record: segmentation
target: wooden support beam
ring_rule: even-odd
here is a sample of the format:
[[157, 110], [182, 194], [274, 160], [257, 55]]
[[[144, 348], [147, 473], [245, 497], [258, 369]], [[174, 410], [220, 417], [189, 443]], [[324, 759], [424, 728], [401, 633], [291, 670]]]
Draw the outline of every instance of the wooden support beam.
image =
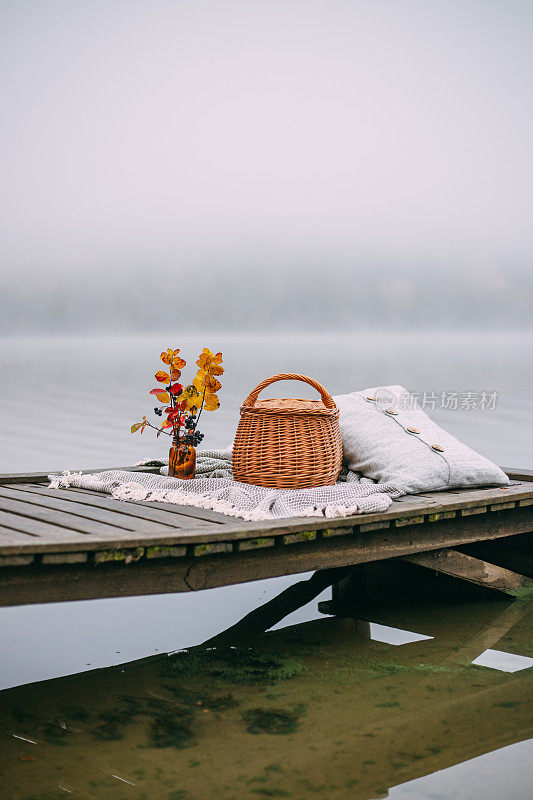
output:
[[495, 543], [487, 542], [481, 542], [459, 548], [464, 552], [471, 556], [475, 557], [533, 579], [533, 553], [522, 548], [513, 542], [506, 544], [504, 539], [502, 542]]
[[498, 590], [510, 594], [514, 594], [529, 582], [528, 578], [522, 575], [450, 548], [435, 550], [403, 556], [401, 560], [429, 569], [488, 588]]

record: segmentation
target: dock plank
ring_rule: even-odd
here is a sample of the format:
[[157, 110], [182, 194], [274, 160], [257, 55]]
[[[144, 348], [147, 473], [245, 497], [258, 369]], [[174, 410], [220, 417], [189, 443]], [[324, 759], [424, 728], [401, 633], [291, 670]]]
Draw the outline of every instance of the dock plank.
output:
[[[164, 511], [153, 508], [151, 503], [135, 504], [115, 501], [111, 496], [100, 493], [92, 494], [74, 492], [69, 489], [50, 489], [43, 486], [29, 484], [17, 485], [16, 491], [22, 494], [31, 493], [45, 498], [50, 497], [75, 503], [81, 507], [85, 506], [98, 508], [115, 513], [134, 520], [139, 519], [178, 529], [185, 527], [190, 523], [190, 518], [179, 514], [174, 511]], [[214, 524], [206, 521], [206, 525]]]
[[0, 496], [0, 510], [11, 512], [20, 517], [20, 529], [24, 530], [24, 520], [29, 519], [41, 520], [55, 526], [84, 534], [105, 533], [111, 538], [115, 535], [124, 536], [134, 532], [125, 526], [116, 525], [50, 508], [20, 500], [16, 500], [2, 496]]
[[[3, 552], [6, 545], [21, 541], [27, 546], [20, 549], [24, 550], [28, 549], [27, 545], [38, 543], [44, 550], [56, 543], [61, 547], [68, 541], [75, 546], [80, 546], [84, 549], [88, 538], [94, 539], [96, 542], [109, 541], [108, 535], [94, 532], [90, 535], [65, 528], [39, 520], [0, 510], [0, 525], [6, 531], [10, 531], [17, 534], [17, 538], [9, 542], [0, 542], [0, 552]], [[128, 539], [130, 532], [119, 532], [118, 538]], [[21, 535], [24, 539], [18, 539]]]
[[[416, 497], [411, 497], [408, 504], [394, 503], [387, 511], [376, 514], [365, 514], [329, 520], [317, 517], [247, 522], [228, 517], [226, 524], [206, 528], [205, 521], [192, 518], [189, 527], [169, 533], [169, 528], [155, 523], [144, 533], [128, 532], [133, 547], [144, 543], [172, 545], [241, 540], [267, 535], [276, 537], [287, 534], [324, 529], [333, 530], [340, 527], [353, 529], [369, 523], [375, 528], [376, 523], [409, 518], [417, 520], [416, 510], [421, 510]], [[429, 521], [441, 521], [444, 517], [451, 524], [454, 509], [477, 506], [491, 498], [498, 497], [497, 489], [471, 491], [468, 497], [460, 501], [453, 497], [439, 498], [437, 505], [424, 503], [422, 509]], [[62, 520], [58, 513], [50, 510], [48, 514], [39, 518], [52, 524], [56, 523], [84, 533], [102, 532], [95, 522], [93, 528], [85, 527], [80, 531], [80, 523], [76, 528], [67, 516]], [[506, 494], [507, 499], [533, 498], [533, 485], [529, 483], [511, 487]], [[483, 526], [490, 527], [498, 515], [506, 515], [505, 519], [514, 520], [519, 510], [527, 511], [530, 507], [519, 509], [504, 510], [483, 515]], [[109, 547], [113, 546], [113, 533], [121, 529], [115, 528], [109, 531]], [[46, 541], [41, 541], [30, 546], [36, 548], [46, 548]], [[27, 506], [23, 503], [24, 513], [28, 514]], [[77, 546], [72, 542], [68, 546], [73, 548]], [[122, 542], [124, 536], [117, 536]], [[16, 509], [20, 514], [20, 504]], [[78, 516], [74, 521], [81, 522]]]
[[[152, 521], [130, 515], [115, 507], [122, 504], [116, 503], [114, 507], [105, 509], [95, 506], [84, 504], [70, 500], [68, 496], [58, 497], [17, 490], [10, 490], [0, 486], [0, 508], [6, 496], [15, 501], [25, 503], [29, 509], [38, 508], [50, 509], [82, 519], [111, 525], [124, 530], [135, 531], [150, 531], [154, 526]], [[176, 530], [177, 526], [173, 528], [165, 525], [170, 530]]]
[[[70, 550], [81, 549], [79, 534], [83, 536], [84, 546], [89, 550], [101, 548], [104, 543], [110, 548], [123, 547], [126, 539], [131, 547], [164, 545], [174, 547], [183, 545], [243, 541], [260, 538], [288, 536], [288, 544], [296, 534], [307, 548], [313, 532], [323, 531], [323, 539], [332, 538], [337, 528], [341, 538], [351, 532], [372, 531], [377, 538], [384, 532], [392, 533], [400, 527], [411, 529], [430, 522], [451, 524], [468, 509], [486, 508], [487, 512], [482, 515], [473, 514], [478, 526], [486, 527], [490, 518], [500, 515], [503, 521], [509, 520], [510, 532], [514, 532], [514, 520], [521, 518], [518, 511], [530, 512], [531, 507], [518, 505], [533, 500], [533, 482], [519, 482], [507, 489], [496, 488], [427, 493], [423, 496], [406, 496], [394, 502], [388, 510], [377, 514], [360, 514], [332, 519], [317, 517], [248, 522], [212, 512], [217, 521], [204, 519], [204, 510], [163, 503], [119, 502], [102, 493], [79, 489], [51, 490], [40, 484], [0, 485], [0, 509], [19, 518], [7, 525], [14, 529], [30, 531], [30, 523], [48, 526], [37, 533], [38, 538], [18, 551], [57, 552], [60, 546]], [[164, 520], [150, 520], [145, 514], [164, 513]], [[14, 549], [0, 543], [0, 552], [6, 555]], [[57, 542], [57, 533], [61, 534], [61, 544]], [[508, 508], [514, 502], [516, 508]]]

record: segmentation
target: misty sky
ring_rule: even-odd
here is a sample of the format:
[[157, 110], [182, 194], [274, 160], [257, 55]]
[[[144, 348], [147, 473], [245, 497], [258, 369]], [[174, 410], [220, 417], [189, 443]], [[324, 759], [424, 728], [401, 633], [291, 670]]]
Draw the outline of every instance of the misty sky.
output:
[[75, 271], [120, 276], [160, 268], [181, 270], [200, 263], [209, 273], [237, 265], [253, 273], [254, 266], [279, 272], [379, 264], [389, 268], [466, 270], [494, 278], [510, 268], [524, 270], [532, 263], [533, 2], [478, 0], [219, 0], [76, 0], [1, 0], [0, 11], [2, 209], [0, 215], [2, 260], [14, 283], [37, 273], [48, 279]]

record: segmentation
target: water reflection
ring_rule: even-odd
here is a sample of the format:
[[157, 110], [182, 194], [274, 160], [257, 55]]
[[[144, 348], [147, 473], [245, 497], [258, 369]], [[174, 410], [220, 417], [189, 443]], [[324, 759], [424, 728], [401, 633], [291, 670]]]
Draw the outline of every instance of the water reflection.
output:
[[[486, 597], [451, 600], [437, 596], [425, 603], [370, 601], [338, 616], [325, 616], [297, 625], [261, 632], [284, 607], [289, 612], [322, 586], [316, 581], [306, 581], [258, 609], [206, 646], [7, 690], [0, 694], [1, 739], [0, 774], [6, 800], [45, 800], [69, 796], [86, 799], [183, 800], [289, 797], [301, 800], [319, 796], [337, 800], [385, 797], [432, 798], [509, 796], [507, 783], [512, 780], [514, 799], [527, 798], [527, 759], [522, 748], [519, 760], [512, 746], [532, 735], [530, 668], [511, 673], [480, 665], [480, 657], [491, 652], [527, 658], [532, 655], [529, 640], [533, 603]], [[406, 631], [424, 634], [399, 646], [380, 640], [379, 630], [405, 638]], [[483, 755], [493, 751], [491, 781], [487, 790]], [[447, 770], [461, 766], [461, 793]]]

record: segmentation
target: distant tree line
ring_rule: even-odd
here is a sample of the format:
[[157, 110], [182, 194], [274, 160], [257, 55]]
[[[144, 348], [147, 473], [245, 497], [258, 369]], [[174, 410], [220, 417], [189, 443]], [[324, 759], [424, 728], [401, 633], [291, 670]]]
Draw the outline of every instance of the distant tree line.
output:
[[44, 280], [14, 280], [7, 274], [1, 284], [0, 333], [123, 331], [145, 332], [166, 330], [178, 323], [193, 330], [276, 330], [381, 329], [421, 327], [500, 328], [531, 326], [531, 298], [533, 294], [533, 271], [502, 270], [489, 276], [468, 271], [434, 269], [420, 270], [357, 267], [337, 270], [334, 264], [319, 269], [271, 270], [260, 268], [227, 268], [214, 272], [179, 269], [147, 270], [125, 278], [110, 270], [108, 275], [86, 273], [51, 276]]

